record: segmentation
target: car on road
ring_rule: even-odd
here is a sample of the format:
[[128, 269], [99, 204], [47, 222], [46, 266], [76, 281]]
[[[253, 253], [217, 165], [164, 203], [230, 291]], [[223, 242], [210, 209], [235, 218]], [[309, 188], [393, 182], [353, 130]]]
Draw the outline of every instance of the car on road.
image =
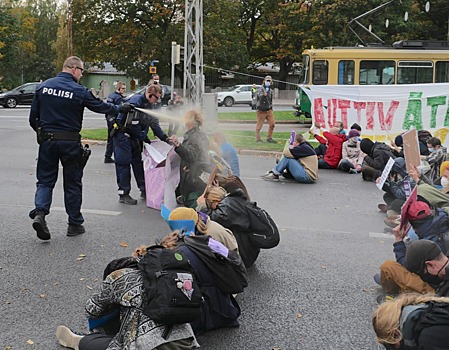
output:
[[5, 108], [14, 108], [18, 105], [31, 105], [32, 101], [34, 97], [36, 88], [39, 82], [30, 82], [32, 83], [27, 83], [6, 92], [0, 93], [0, 104]]
[[[168, 103], [171, 97], [171, 87], [166, 85], [161, 85], [161, 87], [163, 90], [163, 95], [161, 98], [162, 106], [168, 106]], [[128, 94], [127, 93], [126, 100], [135, 95], [136, 94], [142, 94], [145, 92], [146, 86], [144, 86]]]
[[[253, 102], [252, 99], [252, 94], [251, 90], [253, 85], [236, 85], [227, 89], [226, 91], [218, 92], [217, 95], [218, 106], [223, 106], [230, 107], [236, 104], [247, 104], [251, 106]], [[257, 86], [258, 89], [261, 86]]]

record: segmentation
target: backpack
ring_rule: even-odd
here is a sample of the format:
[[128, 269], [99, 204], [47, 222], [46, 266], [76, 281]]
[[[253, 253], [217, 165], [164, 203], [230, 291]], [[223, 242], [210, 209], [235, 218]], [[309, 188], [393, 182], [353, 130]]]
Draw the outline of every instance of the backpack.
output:
[[259, 98], [257, 106], [257, 110], [263, 111], [267, 111], [271, 109], [271, 108], [268, 96], [263, 95]]
[[269, 214], [263, 209], [257, 206], [257, 202], [246, 202], [245, 206], [249, 222], [250, 240], [256, 247], [264, 249], [268, 249], [276, 247], [279, 244], [280, 240], [279, 230], [278, 230], [277, 226]]
[[223, 292], [233, 294], [242, 292], [244, 288], [248, 285], [246, 268], [240, 256], [237, 252], [229, 250], [219, 242], [207, 235], [199, 235], [195, 236], [184, 236], [184, 243], [192, 252], [196, 254], [199, 259], [203, 261], [213, 274], [214, 284]]
[[143, 313], [155, 322], [170, 325], [180, 323], [189, 323], [201, 316], [201, 305], [203, 301], [203, 297], [195, 278], [188, 260], [184, 253], [177, 249], [167, 249], [161, 246], [156, 245], [148, 248], [147, 254], [144, 257], [138, 264], [138, 268], [142, 272], [144, 291], [147, 303], [144, 305]]

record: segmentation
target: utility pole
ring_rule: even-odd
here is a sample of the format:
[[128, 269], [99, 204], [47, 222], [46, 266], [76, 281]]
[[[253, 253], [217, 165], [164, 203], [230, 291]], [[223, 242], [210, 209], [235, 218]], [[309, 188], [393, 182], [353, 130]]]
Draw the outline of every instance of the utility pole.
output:
[[192, 103], [197, 105], [201, 105], [204, 88], [203, 63], [203, 0], [186, 0], [185, 5], [185, 26], [184, 49], [184, 72], [183, 97], [187, 99]]
[[72, 0], [68, 0], [67, 3], [67, 51], [68, 57], [73, 55], [72, 33]]

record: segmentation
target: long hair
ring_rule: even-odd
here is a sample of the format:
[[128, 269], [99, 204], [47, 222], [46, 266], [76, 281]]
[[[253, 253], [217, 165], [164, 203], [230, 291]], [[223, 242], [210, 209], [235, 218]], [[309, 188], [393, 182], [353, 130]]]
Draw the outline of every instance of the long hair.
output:
[[[175, 248], [179, 245], [178, 243], [182, 236], [178, 230], [177, 230], [162, 238], [162, 239], [159, 245], [163, 246], [164, 248], [171, 249]], [[131, 255], [136, 258], [140, 258], [144, 257], [147, 253], [150, 246], [145, 245], [141, 245], [134, 251], [135, 252]]]
[[400, 319], [403, 306], [414, 305], [425, 303], [432, 301], [447, 303], [449, 303], [449, 297], [439, 297], [434, 294], [428, 294], [424, 295], [416, 293], [405, 293], [392, 300], [385, 302], [378, 307], [373, 314], [372, 319], [373, 327], [376, 334], [377, 341], [381, 344], [397, 344], [402, 340], [403, 336], [399, 328], [400, 326]]

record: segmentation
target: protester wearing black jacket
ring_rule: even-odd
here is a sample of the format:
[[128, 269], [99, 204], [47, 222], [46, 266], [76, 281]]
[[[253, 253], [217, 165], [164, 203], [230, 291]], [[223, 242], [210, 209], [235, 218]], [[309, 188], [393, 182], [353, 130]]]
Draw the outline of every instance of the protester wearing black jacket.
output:
[[370, 139], [364, 138], [361, 142], [360, 146], [362, 151], [366, 154], [362, 167], [362, 176], [365, 181], [374, 181], [380, 176], [388, 161], [390, 157], [394, 159], [395, 157], [392, 152], [391, 148], [384, 143], [378, 142], [373, 143]]

